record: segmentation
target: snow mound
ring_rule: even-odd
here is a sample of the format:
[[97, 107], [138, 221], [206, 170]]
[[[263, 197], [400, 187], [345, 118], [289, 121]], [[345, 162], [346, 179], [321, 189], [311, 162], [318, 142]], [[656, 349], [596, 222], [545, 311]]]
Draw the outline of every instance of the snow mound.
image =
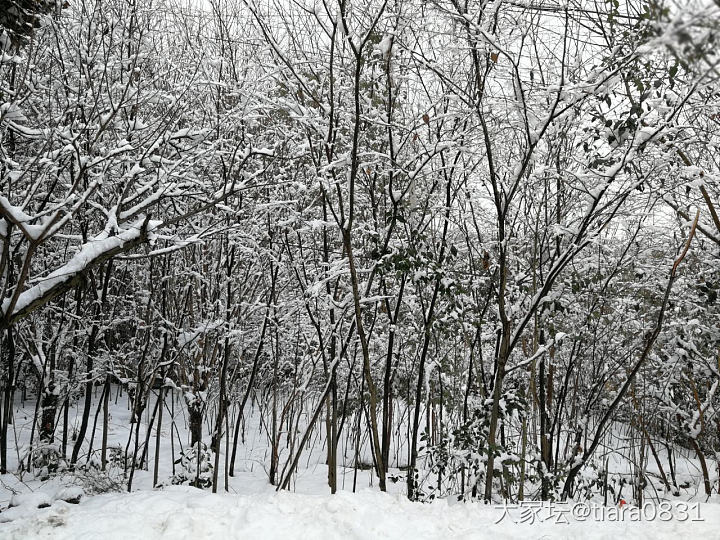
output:
[[391, 495], [369, 490], [354, 494], [346, 492], [322, 496], [286, 493], [245, 496], [212, 494], [184, 486], [174, 486], [161, 491], [141, 491], [128, 494], [114, 494], [92, 497], [75, 506], [57, 500], [49, 507], [0, 527], [0, 536], [6, 539], [47, 538], [64, 539], [89, 538], [118, 539], [193, 538], [240, 538], [244, 539], [335, 538], [373, 539], [378, 538], [466, 538], [512, 539], [517, 538], [578, 538], [595, 539], [634, 538], [638, 539], [683, 538], [716, 538], [720, 525], [720, 513], [714, 504], [700, 504], [701, 521], [658, 520], [637, 522], [577, 520], [571, 516], [566, 524], [549, 522], [519, 523], [503, 518], [503, 509], [491, 505], [452, 503], [437, 501], [430, 504], [411, 503], [402, 495]]
[[30, 518], [34, 517], [39, 509], [48, 508], [58, 501], [65, 503], [78, 504], [84, 496], [84, 491], [78, 486], [69, 486], [67, 487], [62, 487], [53, 495], [46, 491], [39, 491], [16, 494], [12, 496], [8, 508], [4, 510], [0, 515], [0, 523]]

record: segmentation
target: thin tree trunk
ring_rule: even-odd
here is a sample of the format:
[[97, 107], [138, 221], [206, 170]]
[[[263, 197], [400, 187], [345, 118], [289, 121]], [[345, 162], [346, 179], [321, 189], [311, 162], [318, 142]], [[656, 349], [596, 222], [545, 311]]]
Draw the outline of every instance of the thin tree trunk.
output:
[[102, 437], [101, 460], [101, 470], [105, 471], [107, 467], [108, 433], [109, 435], [109, 404], [111, 389], [110, 378], [107, 374], [105, 382], [105, 388], [103, 404], [103, 422]]
[[8, 472], [7, 467], [7, 437], [8, 427], [11, 421], [13, 400], [14, 386], [15, 348], [12, 326], [8, 326], [6, 333], [7, 355], [7, 377], [4, 389], [2, 413], [0, 420], [0, 473], [4, 474]]
[[106, 388], [103, 384], [103, 389], [101, 395], [94, 417], [93, 425], [90, 438], [87, 455], [86, 462], [89, 462], [92, 454], [94, 439], [96, 431], [97, 425], [97, 421], [104, 404], [105, 398]]
[[[158, 400], [159, 404], [158, 421], [156, 432], [154, 457], [153, 476], [153, 487], [158, 486], [159, 470], [160, 446], [162, 431], [163, 409], [164, 409], [165, 391], [164, 386], [161, 386], [159, 390]], [[172, 441], [172, 433], [169, 434]]]
[[258, 343], [253, 360], [252, 370], [248, 381], [246, 390], [244, 394], [238, 410], [234, 431], [232, 455], [230, 462], [230, 467], [229, 476], [234, 476], [234, 472], [236, 456], [241, 424], [243, 417], [245, 406], [252, 390], [258, 369], [260, 357], [263, 349], [265, 332], [267, 327], [268, 317], [266, 311]]
[[85, 386], [85, 391], [84, 406], [80, 429], [74, 446], [71, 458], [71, 464], [76, 463], [80, 451], [86, 434], [92, 402], [92, 393], [93, 383], [92, 379], [93, 363], [95, 351], [95, 342], [98, 332], [98, 326], [93, 324], [88, 340], [87, 360], [86, 369], [86, 374], [87, 380]]

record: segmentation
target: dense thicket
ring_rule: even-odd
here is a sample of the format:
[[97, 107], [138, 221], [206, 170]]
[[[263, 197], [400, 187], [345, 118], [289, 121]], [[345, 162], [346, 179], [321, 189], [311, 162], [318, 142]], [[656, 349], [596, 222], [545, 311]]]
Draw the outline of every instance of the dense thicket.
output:
[[[349, 432], [366, 442], [381, 490], [389, 472], [406, 483], [408, 497], [555, 498], [592, 490], [582, 468], [603, 466], [596, 453], [621, 424], [632, 432], [639, 487], [647, 460], [655, 460], [669, 489], [674, 481], [671, 447], [688, 446], [702, 462], [707, 494], [713, 489], [708, 474], [720, 451], [720, 280], [718, 39], [720, 10], [713, 2], [676, 5], [652, 1], [537, 3], [456, 0], [332, 2], [209, 1], [205, 6], [184, 6], [169, 0], [102, 1], [78, 0], [44, 19], [31, 40], [3, 39], [0, 72], [0, 254], [2, 357], [1, 467], [6, 471], [13, 401], [20, 391], [37, 395], [37, 436], [24, 461], [63, 461], [71, 466], [89, 457], [93, 387], [121, 384], [130, 390], [135, 424], [131, 472], [150, 442], [140, 436], [139, 421], [151, 397], [183, 396], [194, 459], [214, 460], [215, 478], [192, 482], [217, 488], [221, 443], [231, 475], [248, 401], [262, 402], [272, 449], [266, 465], [270, 483], [288, 487], [311, 432], [324, 433], [330, 490], [337, 489], [338, 439]], [[67, 414], [79, 399], [84, 413], [78, 425]], [[104, 470], [108, 461], [105, 435], [96, 447]], [[9, 33], [18, 25], [0, 20]]]

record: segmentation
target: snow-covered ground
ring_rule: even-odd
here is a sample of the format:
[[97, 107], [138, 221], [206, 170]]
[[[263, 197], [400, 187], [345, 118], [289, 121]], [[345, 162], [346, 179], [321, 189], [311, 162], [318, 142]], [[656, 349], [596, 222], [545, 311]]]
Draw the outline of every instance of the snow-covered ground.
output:
[[[162, 490], [96, 496], [78, 505], [57, 502], [30, 517], [5, 524], [0, 536], [9, 540], [35, 538], [76, 539], [86, 538], [119, 539], [191, 538], [300, 539], [349, 538], [357, 539], [400, 538], [414, 539], [479, 538], [505, 539], [556, 538], [608, 539], [623, 538], [646, 539], [720, 538], [720, 506], [704, 503], [686, 515], [674, 505], [665, 522], [661, 518], [633, 520], [632, 508], [626, 508], [624, 521], [607, 516], [602, 522], [589, 517], [583, 521], [568, 513], [558, 512], [559, 505], [534, 509], [537, 518], [523, 522], [523, 512], [519, 509], [488, 506], [478, 503], [450, 503], [444, 500], [426, 504], [412, 503], [399, 494], [393, 495], [367, 490], [358, 493], [340, 492], [335, 495], [309, 495], [285, 492], [253, 495], [215, 495], [185, 486], [173, 486]], [[649, 511], [644, 517], [653, 517]]]
[[[392, 467], [388, 494], [380, 493], [369, 469], [354, 469], [354, 441], [341, 438], [337, 495], [328, 494], [323, 435], [320, 430], [311, 439], [311, 447], [303, 455], [289, 491], [277, 493], [268, 480], [269, 445], [266, 430], [262, 429], [258, 405], [249, 406], [243, 441], [239, 445], [234, 478], [229, 476], [228, 493], [216, 494], [186, 486], [169, 485], [173, 470], [171, 435], [177, 456], [179, 444], [188, 444], [181, 399], [165, 412], [175, 411], [176, 425], [166, 417], [160, 435], [159, 481], [165, 488], [152, 490], [152, 476], [156, 429], [150, 431], [148, 470], [135, 470], [132, 493], [126, 493], [128, 479], [117, 461], [105, 473], [94, 467], [48, 475], [18, 471], [18, 459], [28, 451], [34, 405], [31, 399], [16, 406], [13, 429], [20, 450], [12, 449], [11, 473], [0, 476], [0, 538], [92, 538], [105, 539], [140, 538], [410, 538], [414, 539], [437, 538], [720, 538], [720, 496], [716, 495], [707, 503], [701, 494], [699, 470], [691, 455], [677, 448], [676, 473], [683, 486], [678, 497], [665, 493], [649, 462], [645, 508], [639, 509], [630, 504], [599, 506], [527, 503], [520, 507], [438, 500], [426, 504], [409, 502], [404, 495], [404, 472]], [[114, 390], [110, 415], [109, 448], [125, 449], [131, 424], [126, 397]], [[604, 450], [600, 459], [609, 461], [609, 470], [619, 476], [631, 473], [622, 446], [612, 451]], [[99, 433], [96, 433], [92, 454], [88, 458], [86, 446], [80, 455], [79, 464], [98, 462]], [[143, 414], [140, 435], [143, 442], [150, 416]], [[282, 444], [279, 463], [282, 469], [290, 451]], [[220, 479], [224, 485], [224, 448], [222, 444]], [[362, 445], [361, 461], [370, 461], [366, 445]], [[79, 424], [78, 410], [72, 409], [71, 424]], [[616, 443], [623, 440], [621, 425], [614, 435]], [[396, 466], [403, 458], [400, 450], [391, 464]], [[631, 497], [631, 486], [626, 486], [623, 497]], [[96, 494], [109, 489], [114, 493]]]

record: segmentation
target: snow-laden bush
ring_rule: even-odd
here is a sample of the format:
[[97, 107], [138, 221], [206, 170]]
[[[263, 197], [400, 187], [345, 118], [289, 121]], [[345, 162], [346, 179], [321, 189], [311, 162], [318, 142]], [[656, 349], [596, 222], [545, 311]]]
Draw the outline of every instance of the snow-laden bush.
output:
[[[462, 474], [465, 479], [463, 489], [460, 498], [464, 499], [481, 489], [485, 481], [488, 452], [487, 441], [489, 430], [492, 400], [488, 399], [483, 402], [475, 404], [466, 421], [455, 429], [443, 435], [438, 443], [428, 447], [428, 455], [431, 465], [431, 470], [438, 479], [437, 486], [433, 484], [427, 486], [420, 498], [432, 499], [438, 496], [444, 496], [445, 486], [438, 485], [443, 478], [450, 484]], [[510, 466], [519, 462], [520, 458], [516, 453], [515, 445], [508, 439], [505, 447], [498, 441], [492, 449], [496, 466], [506, 466], [503, 482], [516, 483], [515, 473]], [[524, 399], [514, 392], [505, 392], [500, 402], [499, 425], [515, 421], [524, 415], [526, 406]]]
[[189, 485], [200, 488], [207, 488], [212, 485], [213, 469], [213, 454], [204, 443], [198, 443], [184, 450], [179, 458], [175, 463], [179, 466], [171, 479], [172, 485]]
[[109, 460], [109, 465], [106, 470], [102, 470], [101, 465], [97, 460], [92, 459], [85, 463], [78, 464], [72, 472], [73, 483], [82, 488], [85, 493], [92, 495], [113, 492], [119, 492], [124, 490], [122, 484], [124, 480], [122, 476], [123, 471], [117, 460], [114, 467]]
[[43, 443], [34, 447], [22, 459], [22, 463], [28, 463], [28, 456], [32, 465], [32, 472], [39, 478], [44, 481], [49, 479], [53, 475], [66, 469], [67, 464], [60, 451], [59, 447], [54, 444]]

